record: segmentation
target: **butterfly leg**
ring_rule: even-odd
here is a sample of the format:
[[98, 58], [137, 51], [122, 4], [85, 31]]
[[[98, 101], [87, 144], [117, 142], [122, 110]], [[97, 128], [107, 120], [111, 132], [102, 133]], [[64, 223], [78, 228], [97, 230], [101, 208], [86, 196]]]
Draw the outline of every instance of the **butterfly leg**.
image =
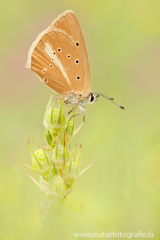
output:
[[84, 105], [78, 105], [80, 110], [81, 110], [81, 112], [71, 116], [69, 120], [69, 121], [74, 117], [79, 115], [84, 114], [83, 117], [83, 121], [85, 124], [85, 114], [87, 107]]
[[54, 100], [57, 99], [62, 99], [62, 98], [61, 95], [60, 98], [58, 94], [55, 98], [53, 95], [53, 92], [51, 95]]
[[62, 99], [62, 97], [53, 97], [53, 99]]
[[77, 107], [77, 103], [68, 113], [69, 114]]
[[85, 113], [87, 109], [86, 105], [79, 105], [79, 110], [80, 108], [82, 115], [83, 113], [83, 121], [85, 124]]

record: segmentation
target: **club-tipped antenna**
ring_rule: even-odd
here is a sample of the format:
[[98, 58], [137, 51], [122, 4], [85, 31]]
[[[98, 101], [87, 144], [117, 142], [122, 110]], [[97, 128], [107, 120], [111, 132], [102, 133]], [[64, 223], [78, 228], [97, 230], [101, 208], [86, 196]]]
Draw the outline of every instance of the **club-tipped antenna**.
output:
[[120, 108], [124, 110], [125, 110], [125, 107], [119, 105], [113, 101], [114, 99], [115, 98], [110, 98], [100, 93], [96, 92], [92, 93], [95, 94], [97, 94], [97, 97], [101, 96], [105, 98], [113, 103]]

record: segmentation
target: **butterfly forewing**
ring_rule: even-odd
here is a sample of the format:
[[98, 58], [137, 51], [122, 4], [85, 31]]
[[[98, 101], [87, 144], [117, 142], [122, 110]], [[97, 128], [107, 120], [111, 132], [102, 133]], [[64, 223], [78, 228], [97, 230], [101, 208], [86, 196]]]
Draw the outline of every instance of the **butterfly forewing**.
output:
[[41, 38], [37, 39], [37, 44], [34, 43], [36, 47], [32, 50], [31, 57], [31, 69], [36, 72], [41, 79], [45, 83], [49, 86], [55, 91], [63, 95], [68, 95], [72, 92], [79, 94], [83, 93], [83, 90], [85, 86], [85, 72], [82, 59], [77, 47], [74, 42], [67, 33], [59, 29], [52, 29], [51, 31], [47, 30]]
[[79, 23], [75, 15], [72, 11], [69, 10], [60, 15], [51, 25], [48, 29], [49, 30], [53, 30], [54, 28], [58, 28], [63, 30], [72, 38], [73, 38], [77, 48], [80, 53], [82, 59], [83, 65], [85, 72], [85, 85], [83, 91], [83, 95], [87, 95], [89, 93], [90, 89], [90, 74], [88, 56], [87, 51], [83, 34]]

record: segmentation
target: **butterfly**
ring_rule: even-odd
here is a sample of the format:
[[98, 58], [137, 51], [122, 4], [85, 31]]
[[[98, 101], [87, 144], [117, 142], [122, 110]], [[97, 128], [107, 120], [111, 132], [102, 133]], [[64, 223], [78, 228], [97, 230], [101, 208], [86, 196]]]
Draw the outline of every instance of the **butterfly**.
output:
[[75, 107], [68, 113], [71, 113], [74, 108], [79, 107], [80, 112], [72, 116], [71, 118], [81, 114], [83, 114], [83, 119], [85, 122], [85, 114], [87, 107], [85, 105], [93, 103], [101, 96], [107, 99], [115, 104], [122, 109], [126, 109], [112, 101], [115, 100], [97, 92], [92, 93], [90, 90], [90, 73], [88, 57], [87, 51], [83, 34], [79, 23], [73, 11], [69, 10], [62, 14], [56, 19], [53, 22], [48, 28], [41, 33], [33, 43], [29, 51], [28, 55], [28, 59], [26, 67], [34, 71], [43, 82], [56, 92], [63, 96], [62, 98], [66, 104], [71, 104]]

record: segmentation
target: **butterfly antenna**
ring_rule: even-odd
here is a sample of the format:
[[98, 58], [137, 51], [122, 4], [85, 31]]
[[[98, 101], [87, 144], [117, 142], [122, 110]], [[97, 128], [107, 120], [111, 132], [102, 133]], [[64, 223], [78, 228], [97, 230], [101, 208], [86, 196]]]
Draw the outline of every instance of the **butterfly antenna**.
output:
[[125, 108], [124, 107], [119, 105], [113, 101], [114, 99], [115, 98], [110, 98], [100, 93], [96, 92], [95, 92], [92, 94], [97, 94], [97, 99], [100, 95], [101, 96], [105, 98], [113, 103], [120, 108], [125, 110]]

